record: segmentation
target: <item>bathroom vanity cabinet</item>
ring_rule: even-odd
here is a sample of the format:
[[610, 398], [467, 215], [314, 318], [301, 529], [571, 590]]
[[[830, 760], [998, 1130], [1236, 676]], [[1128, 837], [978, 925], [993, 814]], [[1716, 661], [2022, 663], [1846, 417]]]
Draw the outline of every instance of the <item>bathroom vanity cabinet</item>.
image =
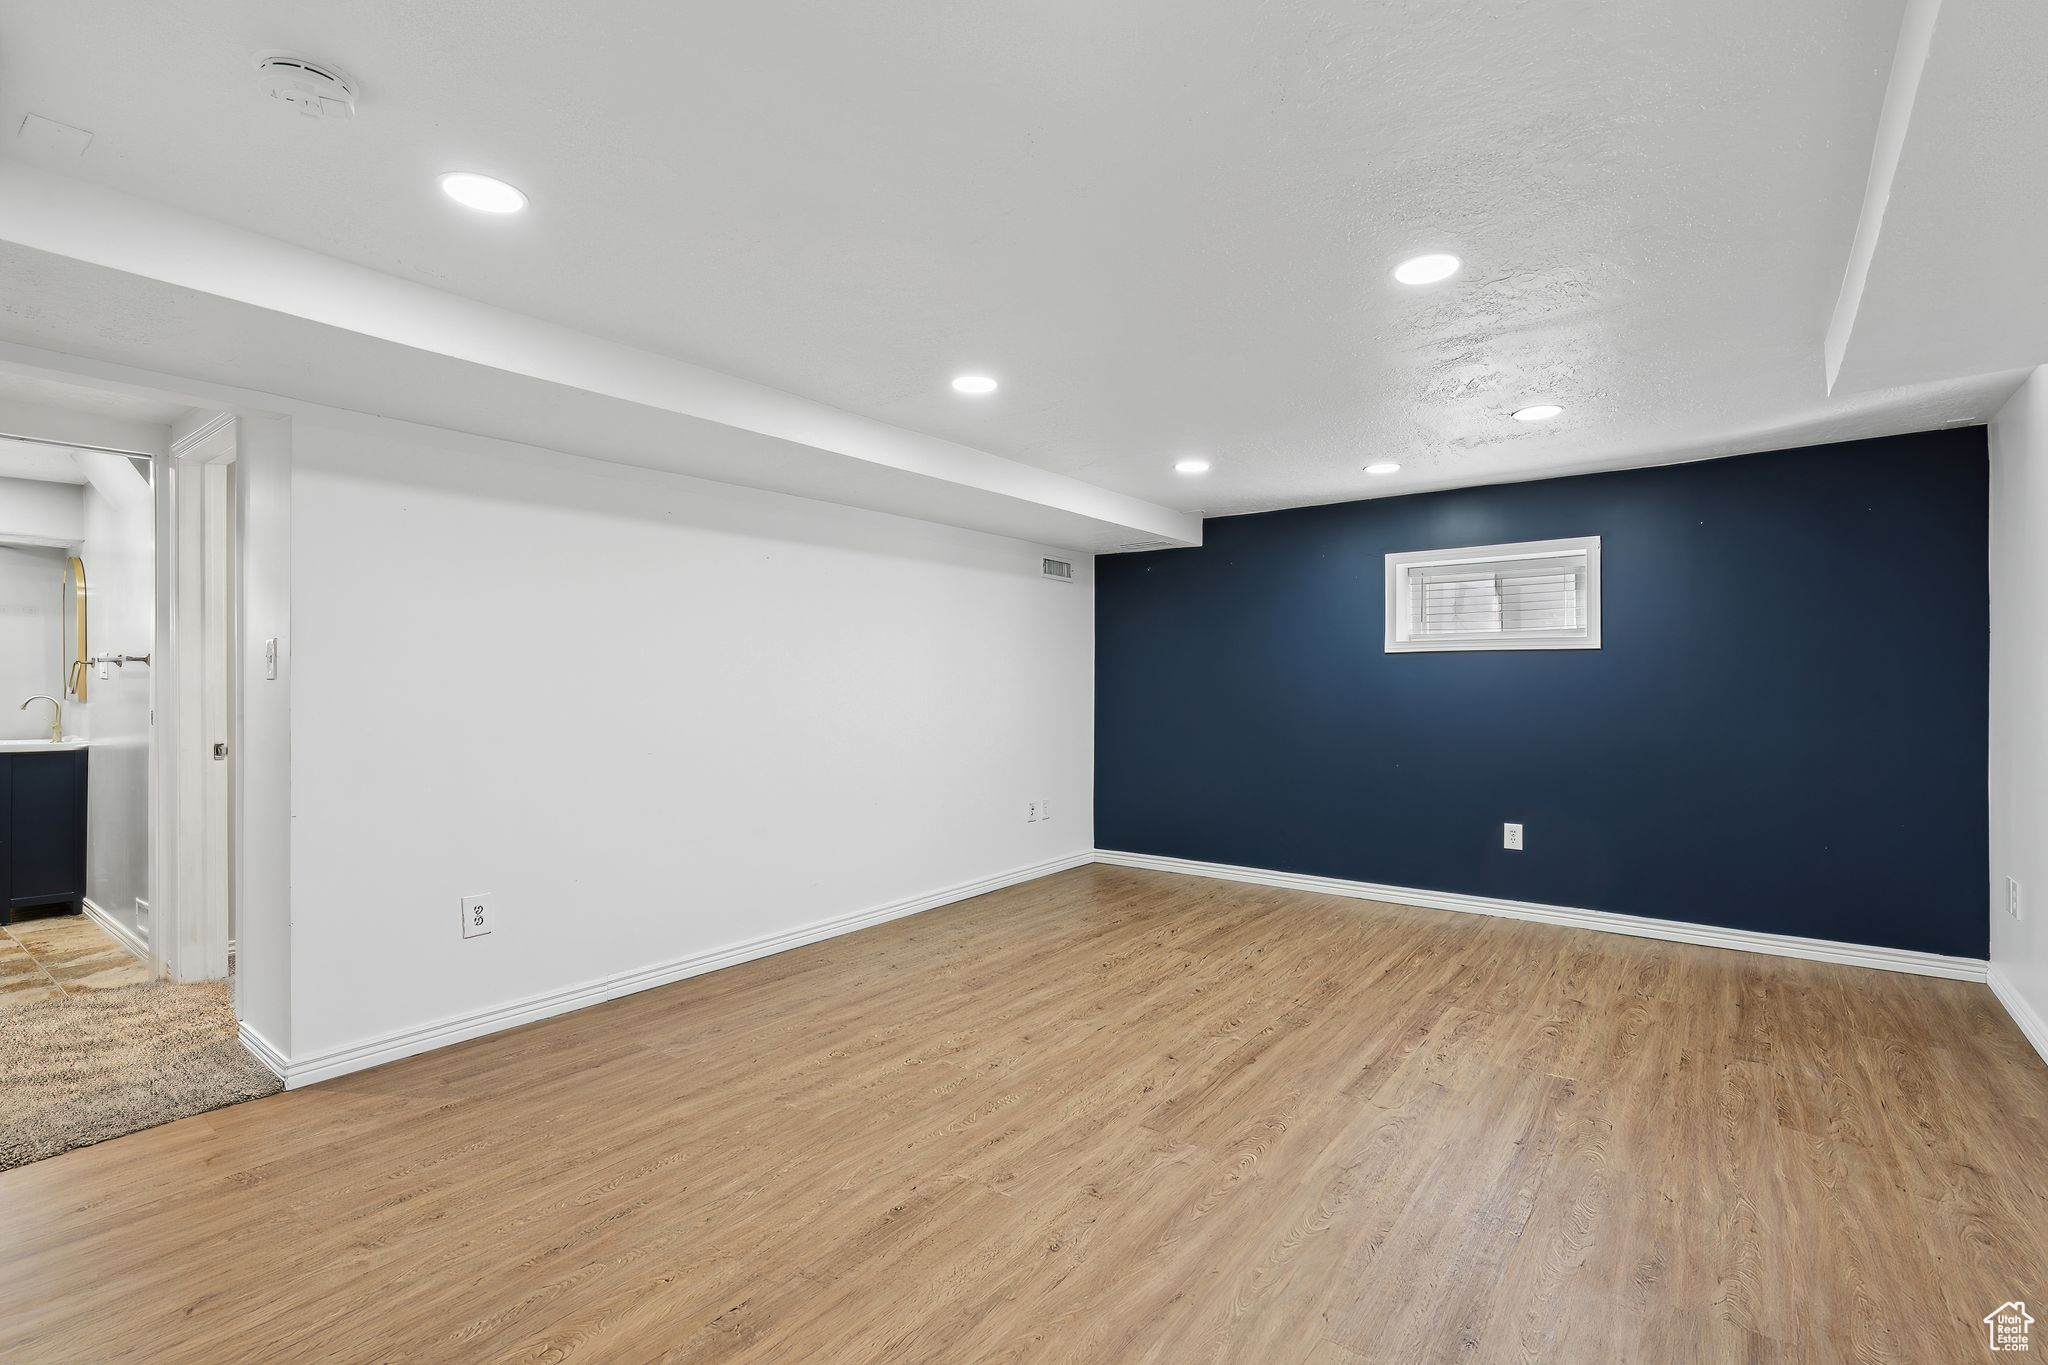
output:
[[12, 922], [17, 911], [34, 906], [68, 904], [74, 912], [83, 909], [86, 869], [88, 748], [53, 746], [39, 750], [0, 752], [0, 923]]

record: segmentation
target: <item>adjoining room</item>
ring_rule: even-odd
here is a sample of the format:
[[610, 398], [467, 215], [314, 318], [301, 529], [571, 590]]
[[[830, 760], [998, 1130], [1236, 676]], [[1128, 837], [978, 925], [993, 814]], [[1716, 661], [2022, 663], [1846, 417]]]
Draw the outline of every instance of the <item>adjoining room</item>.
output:
[[2048, 253], [2040, 252], [2048, 9], [1965, 0], [1712, 6], [1346, 5], [696, 7], [375, 0], [349, 7], [194, 2], [12, 8], [0, 23], [0, 698], [0, 1360], [848, 1362], [853, 1364], [1960, 1361], [2031, 1348], [2048, 1275], [2048, 473]]
[[[223, 858], [213, 970], [193, 970], [153, 911], [163, 819], [205, 844], [208, 825], [224, 852], [228, 812], [160, 810], [156, 667], [168, 662], [158, 645], [160, 604], [158, 512], [175, 507], [166, 466], [181, 445], [194, 489], [210, 476], [192, 456], [198, 420], [181, 404], [27, 374], [0, 367], [0, 680], [10, 704], [0, 708], [0, 1011], [0, 1170], [277, 1089], [279, 1083], [238, 1043], [231, 995], [232, 892]], [[221, 674], [230, 663], [231, 462], [212, 467], [215, 549], [213, 641]], [[225, 741], [231, 699], [219, 695], [217, 785], [228, 787]], [[194, 630], [186, 652], [204, 653], [205, 634]]]

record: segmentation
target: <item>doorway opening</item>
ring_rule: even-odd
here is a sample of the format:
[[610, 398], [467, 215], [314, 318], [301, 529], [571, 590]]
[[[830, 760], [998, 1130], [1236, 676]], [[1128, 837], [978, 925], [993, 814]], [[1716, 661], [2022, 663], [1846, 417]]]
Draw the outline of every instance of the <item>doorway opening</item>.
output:
[[276, 1078], [239, 1042], [234, 992], [239, 558], [235, 415], [178, 400], [0, 364], [0, 721], [0, 1169], [276, 1089]]

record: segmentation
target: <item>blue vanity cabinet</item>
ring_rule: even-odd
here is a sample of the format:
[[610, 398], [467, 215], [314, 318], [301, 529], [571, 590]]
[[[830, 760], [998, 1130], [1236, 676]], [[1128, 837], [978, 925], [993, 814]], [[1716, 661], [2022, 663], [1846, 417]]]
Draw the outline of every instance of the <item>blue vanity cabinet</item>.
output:
[[12, 922], [17, 911], [34, 906], [66, 904], [75, 912], [83, 909], [86, 868], [88, 750], [82, 746], [69, 750], [0, 752], [0, 922]]

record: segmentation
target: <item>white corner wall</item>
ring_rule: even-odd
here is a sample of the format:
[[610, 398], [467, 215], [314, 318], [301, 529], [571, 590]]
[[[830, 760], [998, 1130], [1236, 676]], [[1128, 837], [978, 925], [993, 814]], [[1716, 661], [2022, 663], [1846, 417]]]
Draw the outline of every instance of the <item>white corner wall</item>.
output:
[[[1991, 655], [1990, 822], [1991, 832], [1990, 983], [2044, 1057], [2048, 1058], [2048, 894], [2048, 668], [2048, 366], [2036, 370], [1991, 423]], [[2016, 878], [2022, 886], [2023, 914], [2017, 921], [2005, 912], [2005, 878]]]
[[[908, 908], [965, 886], [1087, 855], [1092, 845], [1093, 562], [1079, 555], [1072, 585], [1039, 577], [1040, 546], [833, 505], [538, 452], [507, 453], [412, 429], [344, 430], [294, 422], [290, 480], [290, 1076], [297, 1084], [815, 935], [823, 921]], [[459, 933], [461, 897], [489, 893], [495, 932], [466, 942]], [[1051, 820], [1026, 823], [1032, 800], [1050, 801]]]
[[[236, 422], [236, 529], [240, 566], [239, 597], [234, 609], [239, 630], [234, 748], [238, 752], [235, 849], [236, 1012], [244, 1036], [270, 1064], [281, 1069], [290, 1054], [291, 922], [289, 855], [291, 836], [290, 740], [291, 638], [291, 423], [285, 418], [244, 415]], [[279, 641], [277, 677], [267, 676], [265, 641]]]

